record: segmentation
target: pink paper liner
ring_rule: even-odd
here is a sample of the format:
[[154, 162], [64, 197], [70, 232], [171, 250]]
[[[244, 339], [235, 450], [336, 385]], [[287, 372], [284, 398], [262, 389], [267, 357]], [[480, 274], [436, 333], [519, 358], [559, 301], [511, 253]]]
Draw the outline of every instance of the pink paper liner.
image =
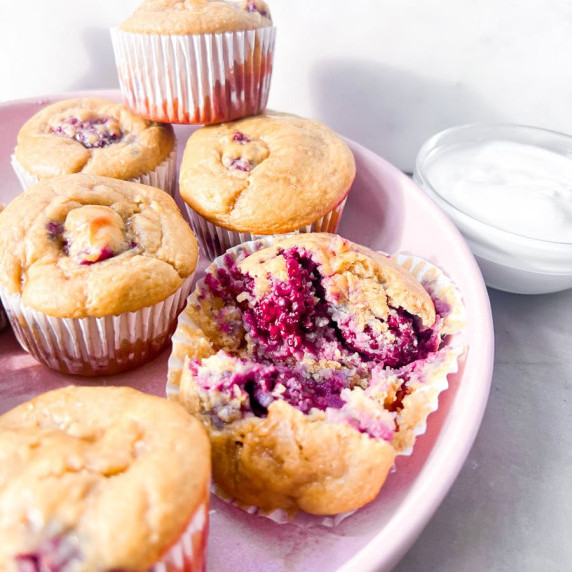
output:
[[59, 318], [46, 315], [23, 304], [20, 294], [9, 294], [4, 288], [0, 288], [0, 295], [16, 337], [22, 348], [43, 364], [62, 373], [87, 376], [111, 374], [131, 369], [153, 358], [165, 348], [176, 325], [178, 315], [185, 305], [186, 299], [190, 291], [193, 275], [187, 277], [177, 291], [163, 301], [136, 311], [113, 316], [77, 318]]
[[266, 27], [261, 29], [211, 34], [181, 35], [161, 35], [129, 33], [116, 28], [111, 28], [111, 34], [120, 86], [127, 105], [138, 115], [160, 122], [190, 124], [209, 124], [232, 120], [259, 113], [266, 108], [272, 71], [273, 53], [275, 41], [275, 27]]
[[168, 550], [163, 556], [160, 561], [151, 567], [148, 572], [201, 572], [205, 570], [206, 549], [208, 530], [209, 517], [207, 504], [201, 504], [195, 513], [177, 543]]
[[[174, 197], [177, 175], [177, 149], [175, 144], [173, 150], [155, 169], [137, 177], [126, 180], [155, 187], [167, 192], [170, 196]], [[11, 165], [24, 191], [38, 183], [39, 179], [28, 171], [16, 160], [14, 153], [11, 157]]]
[[[185, 204], [191, 225], [199, 242], [202, 252], [212, 260], [225, 253], [228, 249], [239, 245], [243, 243], [266, 238], [280, 236], [279, 234], [269, 235], [261, 235], [248, 232], [242, 232], [234, 231], [212, 223], [192, 209], [189, 205]], [[333, 209], [312, 223], [303, 226], [284, 234], [294, 234], [314, 232], [323, 232], [336, 233], [347, 200], [347, 196]]]

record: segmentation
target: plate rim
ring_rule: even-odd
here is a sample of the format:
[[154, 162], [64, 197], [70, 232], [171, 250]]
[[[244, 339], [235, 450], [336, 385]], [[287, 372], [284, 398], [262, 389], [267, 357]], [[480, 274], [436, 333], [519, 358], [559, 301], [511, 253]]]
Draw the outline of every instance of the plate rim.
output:
[[[461, 291], [464, 299], [471, 299], [471, 306], [481, 306], [485, 311], [481, 318], [480, 329], [476, 323], [472, 327], [487, 334], [482, 336], [481, 362], [482, 366], [478, 377], [485, 382], [480, 391], [477, 383], [473, 385], [473, 391], [479, 399], [475, 401], [470, 400], [471, 406], [460, 418], [467, 427], [458, 433], [462, 437], [453, 462], [442, 463], [447, 454], [443, 447], [438, 448], [439, 455], [435, 456], [436, 443], [443, 438], [443, 426], [439, 432], [431, 451], [415, 481], [395, 513], [384, 527], [361, 549], [337, 570], [337, 572], [352, 572], [356, 570], [371, 572], [389, 569], [395, 566], [417, 539], [448, 493], [458, 476], [468, 456], [480, 428], [490, 393], [494, 364], [494, 328], [491, 305], [484, 280], [474, 256], [462, 234], [437, 204], [432, 201], [412, 179], [382, 157], [355, 141], [347, 140], [351, 146], [370, 159], [379, 163], [402, 183], [402, 191], [416, 194], [415, 200], [420, 200], [436, 207], [449, 231], [458, 236], [456, 246], [463, 248], [463, 257], [472, 268], [473, 274], [481, 279], [473, 286], [471, 295], [467, 297], [466, 288]], [[428, 501], [419, 485], [420, 480], [424, 486], [438, 471], [439, 493], [431, 495]], [[467, 350], [471, 353], [471, 359], [476, 359], [474, 345]], [[448, 433], [454, 433], [456, 425], [448, 428]], [[417, 517], [413, 520], [406, 515], [413, 513]], [[383, 546], [383, 557], [379, 553], [379, 546]], [[461, 375], [465, 382], [466, 368]], [[393, 529], [400, 532], [392, 536]], [[445, 472], [443, 466], [449, 466]], [[469, 377], [477, 377], [476, 373]]]

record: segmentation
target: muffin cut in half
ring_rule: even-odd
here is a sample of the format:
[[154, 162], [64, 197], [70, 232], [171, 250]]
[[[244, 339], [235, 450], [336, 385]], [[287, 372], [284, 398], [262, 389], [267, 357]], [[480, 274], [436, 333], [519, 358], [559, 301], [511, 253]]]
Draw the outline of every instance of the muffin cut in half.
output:
[[280, 510], [292, 515], [299, 510], [322, 515], [348, 512], [364, 505], [377, 495], [397, 455], [410, 453], [416, 436], [424, 431], [427, 417], [437, 406], [437, 396], [447, 385], [447, 374], [456, 370], [461, 348], [443, 341], [463, 328], [464, 310], [458, 291], [437, 267], [414, 257], [404, 257], [402, 262], [423, 278], [419, 281], [392, 257], [372, 251], [332, 234], [311, 233], [245, 243], [215, 260], [197, 286], [179, 320], [169, 364], [168, 395], [177, 400], [204, 423], [211, 437], [214, 481], [220, 493], [244, 507], [256, 507], [265, 513]]
[[198, 572], [203, 570], [208, 527], [210, 467], [209, 442], [203, 427], [177, 404], [124, 387], [69, 387], [46, 392], [0, 416], [0, 569], [5, 572], [86, 572], [120, 570], [163, 572]]

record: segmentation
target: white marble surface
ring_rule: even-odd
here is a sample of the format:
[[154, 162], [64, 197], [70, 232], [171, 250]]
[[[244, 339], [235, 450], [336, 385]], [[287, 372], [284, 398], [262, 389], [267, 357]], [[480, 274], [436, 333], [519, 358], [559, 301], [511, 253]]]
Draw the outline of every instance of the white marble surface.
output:
[[495, 329], [495, 365], [490, 397], [480, 430], [465, 465], [450, 492], [417, 541], [396, 568], [394, 572], [466, 572], [480, 571], [503, 572], [563, 572], [572, 569], [572, 545], [569, 541], [572, 534], [572, 390], [572, 290], [548, 295], [530, 296], [511, 294], [489, 289]]

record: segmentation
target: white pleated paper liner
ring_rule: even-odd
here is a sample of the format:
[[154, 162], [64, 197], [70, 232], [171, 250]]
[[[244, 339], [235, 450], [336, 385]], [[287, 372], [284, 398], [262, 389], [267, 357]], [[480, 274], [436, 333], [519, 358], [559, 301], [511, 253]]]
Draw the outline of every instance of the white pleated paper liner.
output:
[[210, 124], [233, 120], [260, 113], [266, 107], [271, 80], [275, 39], [275, 27], [268, 27], [253, 30], [207, 34], [185, 35], [162, 35], [128, 33], [116, 28], [110, 29], [121, 91], [128, 106], [138, 115], [164, 123]]
[[152, 359], [165, 348], [175, 327], [178, 314], [183, 308], [190, 291], [193, 275], [185, 279], [181, 286], [171, 295], [163, 301], [136, 311], [111, 316], [78, 318], [59, 318], [46, 315], [23, 304], [20, 294], [9, 294], [4, 288], [0, 288], [0, 296], [15, 334], [22, 348], [43, 364], [62, 373], [87, 376], [109, 375], [130, 369]]
[[177, 178], [177, 149], [176, 144], [173, 149], [166, 159], [159, 164], [155, 169], [135, 178], [131, 179], [131, 181], [158, 188], [166, 192], [172, 197], [174, 197]]
[[201, 504], [192, 517], [185, 530], [176, 544], [170, 548], [156, 564], [149, 568], [148, 572], [204, 572], [205, 568], [206, 549], [208, 530], [208, 504]]
[[[177, 150], [176, 145], [168, 156], [154, 169], [138, 177], [126, 180], [155, 187], [167, 192], [170, 196], [174, 196], [177, 177]], [[24, 168], [13, 154], [11, 157], [11, 165], [24, 191], [38, 183], [39, 179]]]
[[459, 360], [467, 349], [459, 335], [466, 325], [466, 312], [460, 291], [445, 273], [431, 262], [414, 255], [399, 253], [392, 257], [419, 281], [432, 298], [439, 314], [444, 317], [442, 333], [447, 343], [435, 353], [432, 360], [426, 360], [411, 376], [407, 385], [409, 391], [403, 402], [404, 407], [397, 416], [397, 423], [400, 429], [395, 435], [392, 443], [398, 455], [410, 455], [413, 451], [413, 447], [416, 437], [425, 433], [428, 415], [437, 410], [439, 394], [448, 388], [448, 376], [457, 372]]
[[[392, 443], [398, 455], [411, 455], [416, 438], [426, 432], [428, 415], [438, 409], [440, 393], [448, 388], [448, 375], [458, 372], [458, 362], [466, 349], [459, 335], [464, 328], [466, 317], [465, 309], [460, 292], [444, 272], [430, 262], [419, 257], [407, 254], [398, 254], [391, 257], [419, 280], [436, 303], [439, 311], [444, 318], [443, 329], [445, 344], [427, 360], [421, 360], [421, 366], [417, 365], [414, 373], [408, 372], [409, 378], [407, 382], [408, 394], [403, 400], [403, 409], [398, 413], [397, 422], [399, 429], [395, 434]], [[330, 528], [336, 526], [355, 511], [330, 516], [312, 515], [300, 511], [293, 518], [280, 509], [267, 513], [254, 506], [245, 506], [226, 494], [213, 484], [212, 491], [221, 499], [249, 513], [266, 517], [279, 524], [288, 523], [304, 528], [319, 526]], [[184, 310], [179, 316], [177, 328], [172, 338], [173, 348], [168, 364], [169, 373], [166, 391], [168, 397], [175, 398], [179, 393], [178, 381], [181, 375], [186, 354], [184, 349], [189, 345], [193, 330], [201, 329]], [[206, 270], [205, 274], [216, 268], [228, 268], [229, 263], [273, 244], [275, 237], [266, 237], [262, 239], [244, 243], [231, 249], [223, 256], [217, 257]], [[197, 301], [197, 292], [205, 285], [202, 277], [188, 299], [188, 305], [192, 307]], [[391, 375], [398, 376], [400, 370], [388, 370], [388, 379]]]
[[[234, 231], [212, 223], [196, 212], [185, 203], [191, 226], [199, 242], [202, 252], [211, 260], [221, 255], [231, 248], [247, 242], [267, 238], [269, 236], [245, 232]], [[347, 200], [347, 196], [333, 209], [312, 223], [303, 226], [283, 234], [294, 234], [316, 232], [336, 233]], [[269, 235], [275, 237], [280, 235]]]

